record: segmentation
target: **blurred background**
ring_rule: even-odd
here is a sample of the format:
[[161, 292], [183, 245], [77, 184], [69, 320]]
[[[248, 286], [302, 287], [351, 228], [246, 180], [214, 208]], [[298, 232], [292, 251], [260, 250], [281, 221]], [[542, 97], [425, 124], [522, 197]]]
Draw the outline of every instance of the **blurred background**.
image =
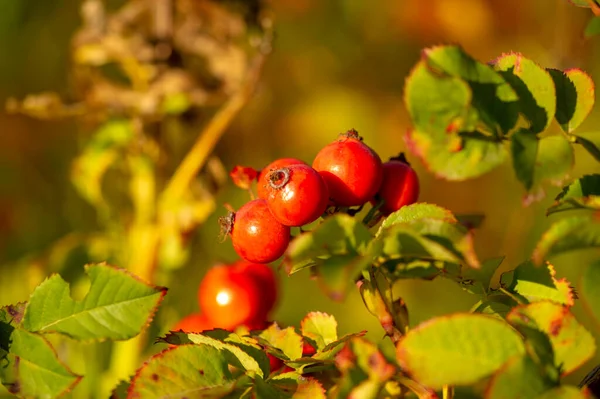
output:
[[[474, 57], [486, 63], [504, 52], [518, 51], [545, 67], [585, 69], [597, 83], [600, 79], [600, 39], [583, 39], [583, 30], [591, 14], [589, 10], [573, 7], [565, 0], [405, 0], [355, 1], [332, 0], [277, 0], [270, 3], [275, 19], [275, 35], [272, 54], [268, 57], [256, 94], [226, 132], [214, 151], [227, 170], [238, 164], [260, 168], [277, 157], [296, 157], [310, 162], [319, 149], [345, 131], [354, 127], [384, 160], [406, 150], [402, 135], [410, 125], [402, 97], [404, 80], [425, 46], [458, 42]], [[0, 112], [0, 305], [27, 300], [29, 293], [51, 272], [69, 273], [94, 259], [93, 252], [69, 244], [77, 235], [94, 233], [99, 228], [96, 211], [78, 195], [70, 179], [71, 166], [87, 139], [73, 120], [45, 121]], [[22, 98], [29, 93], [52, 91], [68, 96], [71, 92], [70, 60], [71, 38], [80, 23], [79, 1], [22, 0], [0, 3], [0, 105], [10, 97]], [[504, 269], [512, 268], [528, 257], [544, 229], [560, 215], [547, 218], [544, 211], [560, 188], [547, 186], [547, 198], [528, 207], [522, 205], [524, 193], [508, 163], [489, 174], [467, 182], [451, 183], [434, 178], [414, 156], [407, 155], [421, 178], [421, 201], [435, 203], [458, 213], [485, 213], [486, 220], [475, 236], [480, 258], [505, 255]], [[197, 287], [206, 270], [216, 262], [236, 260], [230, 241], [220, 244], [217, 218], [225, 214], [224, 202], [237, 208], [248, 200], [248, 194], [229, 183], [218, 192], [216, 210], [191, 237], [191, 252], [184, 265], [175, 271], [169, 283], [169, 291], [154, 331], [158, 334], [183, 315], [197, 310]], [[335, 314], [342, 334], [366, 329], [370, 338], [380, 342], [384, 333], [374, 318], [366, 311], [359, 296], [354, 292], [342, 303], [334, 303], [323, 294], [305, 272], [289, 277], [280, 271], [281, 298], [273, 318], [285, 325], [296, 325], [308, 311], [319, 310]], [[477, 300], [450, 282], [441, 279], [433, 281], [403, 281], [396, 289], [408, 304], [412, 325], [442, 313], [468, 310]], [[575, 255], [553, 259], [559, 274], [576, 284], [580, 273], [593, 257], [593, 253], [579, 252]], [[587, 153], [576, 147], [576, 163], [572, 177], [591, 172], [598, 167]], [[598, 106], [579, 131], [597, 130], [600, 114]], [[599, 361], [600, 355], [568, 379], [576, 383]], [[594, 328], [580, 303], [575, 306], [575, 314], [589, 329]], [[200, 131], [188, 131], [191, 139]]]

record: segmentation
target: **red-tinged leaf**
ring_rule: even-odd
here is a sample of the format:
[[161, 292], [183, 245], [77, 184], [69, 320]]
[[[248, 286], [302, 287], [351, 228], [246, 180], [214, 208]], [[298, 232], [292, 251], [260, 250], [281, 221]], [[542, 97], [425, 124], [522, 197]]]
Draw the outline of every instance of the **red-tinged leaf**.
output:
[[[209, 397], [227, 394], [233, 391], [236, 379], [229, 368], [228, 359], [224, 352], [212, 346], [204, 345], [189, 344], [170, 348], [152, 357], [139, 369], [133, 378], [128, 393], [128, 399], [153, 399], [174, 397]], [[239, 363], [234, 365], [240, 367]]]
[[563, 376], [569, 374], [591, 358], [594, 354], [596, 347], [594, 338], [575, 318], [567, 306], [548, 301], [541, 301], [515, 307], [507, 316], [507, 321], [516, 326], [521, 326], [538, 329], [549, 337], [554, 353], [556, 366], [560, 368]]
[[294, 360], [302, 357], [303, 341], [301, 336], [297, 334], [293, 327], [282, 329], [275, 322], [273, 324], [263, 331], [262, 331], [258, 337], [269, 346], [280, 350], [284, 356], [285, 360]]
[[331, 343], [336, 341], [338, 339], [337, 334], [337, 322], [333, 316], [320, 312], [310, 312], [301, 322], [301, 327], [302, 335], [310, 339], [316, 343], [318, 350], [321, 350]]
[[549, 73], [543, 68], [519, 53], [512, 53], [504, 54], [498, 58], [493, 63], [494, 67], [515, 90], [519, 98], [519, 111], [530, 121], [530, 130], [536, 133], [546, 131], [555, 115], [556, 109], [556, 92], [554, 83]]
[[86, 271], [91, 281], [90, 290], [82, 301], [74, 301], [70, 294], [70, 286], [58, 275], [53, 275], [37, 287], [32, 294], [26, 308], [22, 324], [24, 328], [30, 331], [44, 333], [61, 333], [80, 340], [103, 340], [107, 339], [122, 340], [131, 338], [138, 334], [148, 325], [167, 291], [167, 288], [149, 285], [126, 270], [104, 264], [86, 265]]
[[511, 357], [525, 354], [525, 346], [519, 334], [506, 323], [496, 318], [479, 314], [454, 314], [435, 318], [421, 324], [407, 333], [398, 343], [396, 353], [399, 364], [405, 372], [424, 385], [434, 389], [440, 389], [445, 385], [466, 385], [471, 384], [495, 372]]
[[556, 87], [557, 97], [556, 119], [565, 132], [570, 133], [578, 127], [579, 127], [592, 110], [595, 100], [595, 88], [594, 83], [590, 76], [580, 69], [573, 68], [562, 71], [554, 69], [548, 69]]
[[246, 190], [250, 189], [253, 181], [257, 179], [258, 175], [258, 171], [253, 168], [249, 167], [241, 166], [237, 165], [230, 171], [230, 176], [235, 185], [240, 188]]
[[536, 267], [532, 261], [526, 261], [520, 265], [514, 270], [512, 282], [508, 285], [507, 289], [526, 298], [531, 302], [535, 302], [545, 300], [550, 300], [554, 302], [570, 306], [574, 306], [574, 294], [569, 282], [565, 279], [558, 280], [555, 278], [556, 272], [553, 266], [548, 261], [544, 267]]

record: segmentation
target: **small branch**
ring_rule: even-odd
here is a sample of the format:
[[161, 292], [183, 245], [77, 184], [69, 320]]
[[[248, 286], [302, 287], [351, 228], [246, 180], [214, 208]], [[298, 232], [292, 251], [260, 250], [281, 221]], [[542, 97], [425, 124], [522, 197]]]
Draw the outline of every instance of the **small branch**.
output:
[[252, 62], [245, 83], [214, 116], [201, 134], [168, 183], [160, 199], [161, 207], [167, 207], [183, 195], [198, 172], [204, 165], [225, 130], [250, 99], [258, 82], [263, 65], [270, 48], [270, 34], [265, 33], [266, 41], [261, 47], [258, 54]]
[[416, 394], [419, 399], [440, 399], [435, 392], [425, 387], [413, 380], [405, 376], [401, 375], [395, 378], [401, 385], [406, 387]]

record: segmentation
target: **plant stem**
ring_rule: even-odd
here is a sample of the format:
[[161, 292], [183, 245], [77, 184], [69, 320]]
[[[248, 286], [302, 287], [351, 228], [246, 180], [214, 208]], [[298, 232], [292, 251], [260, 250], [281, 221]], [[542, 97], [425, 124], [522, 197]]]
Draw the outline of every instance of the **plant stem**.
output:
[[419, 399], [438, 399], [438, 397], [434, 392], [427, 388], [421, 385], [415, 381], [403, 375], [400, 375], [394, 378], [402, 385], [406, 387], [416, 394]]
[[443, 395], [443, 399], [453, 399], [454, 397], [454, 386], [444, 385], [442, 395]]
[[225, 130], [250, 99], [254, 91], [267, 55], [270, 48], [270, 34], [265, 33], [265, 38], [269, 43], [263, 43], [257, 55], [251, 63], [246, 80], [242, 86], [225, 104], [214, 116], [200, 135], [171, 178], [162, 194], [159, 202], [162, 209], [169, 207], [186, 192], [191, 182], [206, 162], [209, 156]]

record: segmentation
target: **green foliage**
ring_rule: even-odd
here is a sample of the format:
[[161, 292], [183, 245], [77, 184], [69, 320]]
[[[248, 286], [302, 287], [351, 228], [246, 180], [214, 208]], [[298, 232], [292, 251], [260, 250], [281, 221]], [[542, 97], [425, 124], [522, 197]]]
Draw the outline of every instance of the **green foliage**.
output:
[[53, 276], [46, 280], [32, 293], [28, 302], [15, 305], [10, 305], [0, 309], [0, 354], [4, 363], [0, 370], [0, 381], [12, 393], [21, 398], [55, 398], [71, 390], [84, 377], [75, 374], [59, 358], [55, 350], [43, 334], [52, 333], [59, 333], [77, 340], [127, 339], [139, 334], [148, 323], [166, 292], [165, 288], [149, 286], [127, 272], [104, 264], [85, 266], [91, 281], [89, 292], [82, 301], [75, 301], [71, 298], [69, 285], [58, 275]]
[[564, 188], [562, 192], [558, 194], [553, 205], [547, 211], [547, 215], [554, 213], [569, 210], [579, 209], [600, 210], [600, 175], [596, 174], [583, 176]]
[[[431, 172], [449, 180], [466, 180], [486, 173], [503, 163], [507, 152], [503, 142], [510, 139], [513, 168], [518, 179], [528, 192], [548, 181], [554, 183], [563, 180], [574, 164], [572, 143], [580, 144], [600, 160], [598, 145], [584, 137], [572, 133], [589, 115], [595, 100], [594, 84], [586, 73], [578, 69], [560, 70], [543, 68], [519, 53], [508, 53], [497, 58], [490, 66], [476, 61], [457, 46], [437, 46], [423, 51], [422, 56], [407, 79], [404, 99], [414, 125], [407, 135], [407, 142], [414, 153], [419, 156]], [[537, 136], [550, 130], [552, 119], [557, 121], [569, 137], [560, 134]], [[523, 127], [518, 118], [519, 114], [527, 125]]]
[[507, 317], [508, 321], [517, 327], [521, 326], [538, 330], [546, 334], [549, 338], [553, 349], [555, 366], [564, 374], [570, 373], [590, 358], [595, 351], [596, 346], [592, 335], [580, 325], [566, 306], [549, 301], [542, 301], [515, 307]]
[[124, 270], [101, 264], [85, 267], [91, 281], [91, 287], [85, 298], [80, 301], [75, 301], [71, 298], [69, 285], [58, 275], [54, 275], [42, 283], [32, 294], [25, 310], [22, 326], [29, 331], [43, 333], [57, 332], [81, 340], [103, 340], [107, 339], [122, 340], [134, 337], [147, 325], [166, 292], [166, 288], [149, 286]]
[[519, 335], [505, 323], [485, 315], [456, 314], [436, 318], [421, 326], [409, 331], [397, 346], [397, 354], [400, 365], [419, 381], [437, 390], [448, 384], [472, 384], [496, 371], [511, 357], [525, 354], [525, 348]]

